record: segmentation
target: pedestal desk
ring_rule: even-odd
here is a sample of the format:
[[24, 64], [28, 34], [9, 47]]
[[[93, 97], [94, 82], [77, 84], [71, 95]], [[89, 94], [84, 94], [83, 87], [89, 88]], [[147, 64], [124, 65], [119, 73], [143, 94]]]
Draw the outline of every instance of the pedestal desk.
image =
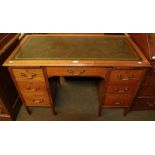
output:
[[18, 46], [5, 62], [4, 65], [8, 67], [17, 88], [24, 104], [30, 113], [29, 107], [34, 106], [38, 106], [51, 107], [53, 114], [56, 114], [54, 100], [54, 93], [55, 89], [50, 89], [49, 78], [51, 82], [58, 82], [58, 78], [62, 76], [87, 77], [101, 77], [97, 87], [99, 102], [99, 109], [98, 114], [101, 115], [102, 108], [124, 108], [126, 113], [128, 111], [136, 95], [145, 75], [146, 70], [150, 67], [150, 64], [141, 51], [131, 39], [127, 36], [121, 35], [117, 36], [100, 34], [50, 34], [46, 35], [41, 34], [37, 35], [26, 35]]

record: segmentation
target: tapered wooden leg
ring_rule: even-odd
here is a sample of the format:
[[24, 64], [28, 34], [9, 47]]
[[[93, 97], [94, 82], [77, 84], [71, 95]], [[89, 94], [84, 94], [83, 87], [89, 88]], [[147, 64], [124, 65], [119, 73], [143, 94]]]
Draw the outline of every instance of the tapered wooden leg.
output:
[[51, 107], [53, 115], [57, 115], [57, 113], [55, 109], [55, 107]]
[[31, 112], [30, 108], [26, 106], [26, 109], [29, 115], [31, 115], [32, 112]]
[[98, 93], [99, 105], [98, 112], [98, 116], [101, 116], [102, 115], [103, 101], [103, 96], [104, 92], [103, 94], [104, 83], [104, 79], [103, 79], [99, 81], [97, 89], [98, 89]]
[[102, 105], [99, 105], [98, 116], [101, 116], [102, 114]]
[[59, 87], [61, 83], [60, 81], [60, 77], [58, 77], [57, 82], [57, 86]]
[[129, 110], [128, 108], [124, 108], [124, 112], [123, 115], [126, 116], [128, 114]]

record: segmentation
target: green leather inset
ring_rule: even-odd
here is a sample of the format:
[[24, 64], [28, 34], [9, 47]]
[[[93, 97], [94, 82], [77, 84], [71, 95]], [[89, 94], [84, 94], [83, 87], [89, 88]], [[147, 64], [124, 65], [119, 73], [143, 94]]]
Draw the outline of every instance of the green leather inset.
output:
[[18, 51], [14, 58], [16, 60], [47, 60], [45, 59], [52, 60], [74, 60], [72, 59], [81, 60], [123, 60], [127, 61], [127, 60], [131, 61], [140, 60], [140, 58], [133, 47], [130, 44], [127, 39], [127, 38], [120, 37], [104, 36], [30, 36]]

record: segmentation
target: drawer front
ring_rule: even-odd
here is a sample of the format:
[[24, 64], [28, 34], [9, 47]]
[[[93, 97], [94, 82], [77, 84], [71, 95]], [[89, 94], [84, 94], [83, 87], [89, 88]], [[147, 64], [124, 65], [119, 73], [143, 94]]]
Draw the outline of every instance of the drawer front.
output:
[[24, 80], [29, 81], [27, 80], [32, 81], [38, 80], [39, 81], [44, 81], [44, 77], [42, 69], [12, 69], [12, 71], [17, 81], [26, 81]]
[[140, 96], [155, 96], [155, 85], [143, 85], [140, 90], [139, 95]]
[[26, 103], [24, 103], [28, 106], [48, 106], [49, 107], [50, 106], [50, 102], [49, 98], [46, 94], [38, 95], [40, 94], [36, 95], [32, 94], [33, 95], [25, 94], [23, 96]]
[[46, 86], [45, 82], [39, 82], [35, 81], [31, 82], [20, 81], [19, 80], [18, 85], [20, 89], [23, 93], [31, 93], [29, 94], [34, 93], [42, 93], [46, 92]]
[[142, 80], [141, 79], [144, 73], [144, 70], [113, 70], [111, 73], [110, 77], [110, 81], [125, 81], [130, 82]]
[[47, 69], [47, 73], [49, 77], [52, 76], [98, 76], [105, 77], [109, 70], [108, 68], [96, 68], [92, 67], [94, 68], [90, 67], [48, 67]]
[[119, 94], [115, 95], [116, 94], [107, 94], [106, 93], [105, 98], [103, 105], [109, 107], [128, 107], [130, 104], [130, 100], [131, 102], [132, 96], [131, 95], [123, 94], [124, 95]]
[[155, 72], [154, 74], [152, 73], [153, 74], [149, 73], [150, 74], [146, 75], [145, 82], [143, 83], [148, 84], [155, 84]]
[[107, 88], [107, 92], [109, 93], [113, 93], [118, 94], [116, 93], [121, 94], [133, 94], [136, 90], [135, 85], [129, 84], [131, 85], [126, 84], [122, 84], [124, 85], [120, 84], [110, 83]]
[[137, 107], [135, 108], [140, 109], [148, 109], [155, 108], [155, 98], [150, 98], [148, 99], [144, 98], [146, 99], [142, 98], [140, 99], [136, 99], [135, 103], [133, 108]]

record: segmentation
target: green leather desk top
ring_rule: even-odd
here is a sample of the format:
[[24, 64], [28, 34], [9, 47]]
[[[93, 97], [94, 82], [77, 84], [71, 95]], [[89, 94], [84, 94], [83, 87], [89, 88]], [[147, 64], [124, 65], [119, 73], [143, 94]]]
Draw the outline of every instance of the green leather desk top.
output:
[[140, 58], [133, 47], [125, 37], [100, 36], [99, 36], [29, 36], [22, 46], [18, 49], [17, 54], [12, 58], [15, 60], [46, 60], [70, 60], [74, 59], [79, 60], [112, 60], [135, 61], [140, 60]]

